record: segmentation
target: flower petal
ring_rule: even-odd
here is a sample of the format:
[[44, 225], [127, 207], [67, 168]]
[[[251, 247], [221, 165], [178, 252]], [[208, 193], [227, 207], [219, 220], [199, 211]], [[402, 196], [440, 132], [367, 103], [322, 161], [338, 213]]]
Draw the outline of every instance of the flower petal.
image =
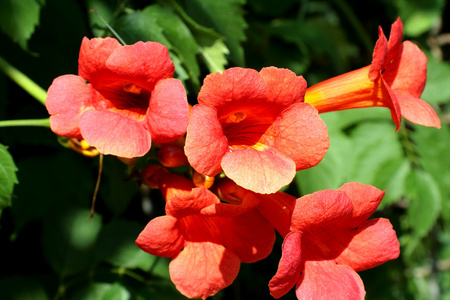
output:
[[149, 108], [147, 112], [147, 125], [152, 136], [152, 140], [158, 143], [164, 143], [172, 141], [184, 135], [186, 132], [189, 116], [187, 99], [183, 84], [177, 79], [170, 78], [168, 79], [160, 80], [156, 85], [151, 96]]
[[379, 77], [385, 63], [388, 53], [388, 42], [385, 36], [381, 27], [379, 27], [379, 37], [376, 43], [374, 48], [371, 66], [369, 70], [368, 76], [371, 81], [374, 81]]
[[334, 261], [325, 260], [321, 261], [306, 261], [304, 265], [304, 269], [298, 282], [296, 289], [296, 293], [298, 300], [321, 299], [350, 299], [354, 300], [359, 299], [364, 299], [365, 293], [363, 282], [359, 276], [354, 270], [347, 266], [336, 264]]
[[261, 68], [260, 75], [265, 82], [266, 82], [269, 101], [287, 107], [295, 103], [303, 102], [307, 86], [306, 82], [302, 76], [298, 76], [290, 70], [273, 67]]
[[331, 190], [324, 190], [303, 196], [296, 201], [291, 220], [291, 230], [300, 231], [305, 232], [329, 224], [343, 221], [351, 218], [353, 211], [353, 205], [349, 197], [344, 192]]
[[97, 96], [91, 85], [86, 83], [83, 78], [75, 75], [65, 75], [56, 78], [48, 90], [46, 102], [46, 107], [50, 115], [50, 123], [52, 131], [61, 136], [72, 138], [82, 138], [79, 126], [79, 120], [80, 116], [85, 110], [89, 108]]
[[386, 66], [386, 70], [383, 74], [383, 77], [387, 83], [394, 91], [396, 95], [401, 95], [408, 94], [419, 99], [425, 87], [427, 75], [427, 59], [425, 55], [418, 47], [418, 46], [406, 40], [402, 45], [401, 51], [399, 51], [392, 58], [389, 65]]
[[153, 219], [148, 223], [144, 229], [139, 235], [136, 241], [137, 246], [144, 251], [150, 254], [163, 257], [174, 257], [178, 255], [184, 245], [184, 239], [178, 227], [178, 221], [176, 218], [169, 216], [162, 216]]
[[221, 223], [217, 225], [223, 229], [220, 235], [224, 246], [228, 249], [232, 250], [239, 258], [241, 262], [248, 263], [252, 263], [265, 258], [271, 253], [275, 240], [275, 233], [272, 225], [266, 220], [255, 210], [252, 210], [248, 212], [232, 218], [221, 218]]
[[329, 141], [327, 128], [325, 124], [319, 116], [317, 110], [309, 104], [305, 103], [299, 103], [293, 105], [283, 112], [282, 114], [266, 132], [263, 139], [263, 143], [269, 146], [273, 146], [278, 150], [294, 161], [296, 165], [296, 170], [300, 170], [310, 168], [318, 164], [322, 159], [326, 153], [329, 147]]
[[205, 78], [204, 83], [198, 95], [198, 103], [210, 106], [217, 109], [219, 117], [231, 112], [235, 109], [252, 106], [254, 107], [261, 106], [261, 103], [267, 102], [267, 91], [266, 84], [256, 70], [236, 67], [225, 70], [223, 73], [216, 73], [210, 74]]
[[267, 194], [274, 193], [283, 187], [291, 183], [296, 173], [294, 161], [274, 149], [268, 149], [258, 150], [251, 148], [243, 148], [245, 149], [233, 150], [226, 153], [222, 160], [222, 169], [228, 177], [244, 188], [262, 194]]
[[219, 202], [219, 199], [210, 191], [204, 187], [194, 188], [188, 193], [183, 193], [177, 194], [167, 200], [166, 209], [166, 214], [179, 218], [186, 216], [195, 214], [199, 214], [202, 209], [209, 206]]
[[200, 298], [204, 299], [215, 294], [222, 289], [228, 286], [233, 282], [237, 275], [239, 270], [240, 264], [239, 258], [231, 251], [220, 245], [208, 242], [196, 243], [188, 242], [183, 250], [177, 257], [173, 259], [169, 265], [170, 276], [177, 289], [184, 295], [190, 298]]
[[387, 59], [388, 64], [391, 59], [391, 55], [390, 54], [393, 54], [400, 50], [402, 37], [403, 35], [403, 24], [399, 16], [396, 21], [392, 24], [389, 39], [388, 46], [388, 50], [389, 54]]
[[187, 132], [185, 149], [185, 153], [191, 165], [197, 172], [211, 176], [217, 175], [221, 170], [221, 162], [223, 157], [228, 150], [228, 142], [222, 131], [222, 127], [217, 118], [217, 111], [213, 108], [203, 105], [195, 105], [192, 109]]
[[353, 205], [353, 217], [343, 224], [339, 224], [348, 228], [352, 228], [360, 226], [364, 222], [373, 214], [379, 205], [382, 200], [384, 196], [385, 192], [378, 189], [373, 186], [369, 185], [365, 185], [354, 182], [346, 183], [337, 190], [345, 193], [351, 201]]
[[98, 75], [107, 72], [106, 66], [106, 62], [109, 57], [114, 51], [122, 46], [116, 39], [108, 37], [104, 38], [95, 38], [89, 39], [86, 37], [84, 37], [80, 48], [79, 59], [78, 61], [79, 63], [78, 71], [79, 75], [90, 82], [98, 80]]
[[390, 260], [396, 259], [400, 253], [400, 246], [395, 232], [392, 227], [391, 223], [386, 219], [373, 219], [364, 223], [355, 230], [355, 235], [351, 241], [336, 260], [339, 264], [344, 264], [349, 266], [356, 271], [360, 271], [372, 268], [382, 264]]
[[156, 83], [160, 80], [173, 77], [174, 71], [174, 65], [169, 56], [167, 47], [157, 42], [138, 42], [138, 43], [117, 48], [109, 57], [106, 63], [109, 73], [116, 78], [124, 79], [129, 82], [142, 87], [150, 91], [152, 91]]
[[301, 244], [302, 232], [291, 232], [285, 237], [282, 248], [282, 256], [279, 263], [277, 272], [274, 277], [270, 280], [269, 284], [270, 294], [275, 298], [279, 298], [286, 294], [297, 282], [300, 275], [302, 273], [303, 263], [301, 255]]
[[416, 124], [432, 127], [441, 128], [441, 123], [439, 118], [436, 113], [430, 105], [426, 102], [422, 100], [409, 95], [397, 95], [398, 100], [401, 108], [401, 112], [403, 117]]
[[144, 127], [142, 123], [139, 123], [121, 115], [108, 111], [100, 111], [90, 110], [83, 113], [80, 118], [80, 127], [83, 138], [91, 145], [97, 148], [102, 154], [110, 154], [121, 157], [129, 158], [141, 156], [145, 155], [150, 150], [151, 141], [150, 134]]

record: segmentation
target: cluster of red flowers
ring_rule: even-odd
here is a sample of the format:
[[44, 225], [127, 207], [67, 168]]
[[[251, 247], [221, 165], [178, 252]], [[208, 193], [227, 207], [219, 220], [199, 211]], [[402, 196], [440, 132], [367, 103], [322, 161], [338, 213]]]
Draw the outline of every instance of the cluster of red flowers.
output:
[[[385, 193], [374, 187], [357, 183], [347, 183], [337, 190], [324, 190], [297, 198], [280, 191], [282, 187], [290, 184], [297, 171], [313, 167], [321, 161], [330, 146], [326, 126], [320, 117], [320, 113], [356, 108], [380, 106], [388, 107], [398, 131], [402, 116], [413, 123], [440, 128], [440, 120], [430, 106], [419, 98], [424, 88], [426, 79], [426, 57], [418, 47], [408, 41], [402, 42], [402, 24], [399, 18], [392, 27], [388, 41], [380, 27], [371, 65], [330, 79], [308, 88], [306, 81], [289, 70], [269, 66], [259, 71], [237, 67], [206, 76], [198, 96], [198, 103], [190, 109], [183, 86], [179, 80], [173, 78], [174, 66], [164, 45], [152, 42], [123, 46], [112, 38], [83, 39], [79, 60], [79, 76], [65, 75], [55, 79], [48, 91], [47, 105], [52, 129], [57, 135], [84, 141], [101, 153], [126, 158], [145, 156], [154, 142], [159, 150], [160, 165], [149, 165], [141, 174], [143, 183], [160, 190], [166, 202], [165, 215], [151, 220], [136, 240], [137, 247], [153, 255], [172, 258], [169, 268], [171, 279], [181, 293], [190, 298], [206, 298], [231, 284], [238, 274], [241, 262], [250, 263], [263, 259], [271, 253], [277, 231], [284, 239], [278, 270], [269, 284], [270, 294], [278, 299], [295, 286], [298, 299], [363, 299], [365, 294], [363, 283], [356, 272], [377, 266], [399, 256], [399, 245], [395, 232], [387, 219], [368, 219], [382, 200]], [[176, 174], [170, 167], [189, 164], [192, 174]]]

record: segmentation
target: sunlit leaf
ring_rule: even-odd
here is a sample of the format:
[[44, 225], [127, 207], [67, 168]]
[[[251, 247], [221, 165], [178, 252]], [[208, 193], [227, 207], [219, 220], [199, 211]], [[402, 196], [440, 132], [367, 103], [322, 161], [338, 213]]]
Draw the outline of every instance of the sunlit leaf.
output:
[[16, 175], [17, 170], [16, 166], [12, 157], [8, 151], [6, 146], [0, 144], [0, 216], [3, 209], [11, 205], [12, 195], [14, 187], [18, 182]]
[[219, 1], [213, 0], [191, 0], [186, 2], [186, 10], [187, 14], [200, 24], [206, 27], [212, 28], [225, 37], [225, 42], [230, 50], [230, 56], [236, 63], [242, 66], [244, 65], [244, 52], [241, 43], [246, 37], [244, 31], [247, 27], [247, 24], [244, 19], [242, 5], [246, 2], [243, 0], [223, 0]]
[[199, 89], [199, 76], [200, 72], [196, 57], [198, 50], [198, 46], [191, 32], [187, 26], [170, 8], [157, 5], [152, 5], [147, 7], [141, 12], [149, 18], [156, 20], [157, 24], [161, 27], [166, 38], [168, 39], [172, 46], [172, 50], [176, 53], [185, 67], [195, 88]]
[[350, 167], [349, 176], [346, 181], [354, 181], [366, 184], [374, 184], [377, 174], [380, 174], [381, 169], [385, 163], [393, 159], [403, 157], [403, 150], [396, 133], [394, 125], [389, 122], [368, 122], [360, 125], [353, 129], [350, 134], [353, 144], [351, 153], [355, 163]]
[[445, 0], [429, 0], [425, 1], [419, 0], [397, 0], [395, 2], [398, 8], [404, 24], [404, 31], [406, 35], [413, 36], [417, 36], [429, 30], [436, 22], [441, 15], [443, 11], [445, 4]]
[[427, 82], [423, 93], [421, 99], [425, 100], [433, 104], [440, 104], [450, 102], [450, 88], [444, 88], [448, 82], [448, 78], [450, 78], [450, 64], [444, 61], [441, 61], [429, 56], [427, 66]]
[[36, 27], [39, 23], [40, 10], [42, 5], [44, 4], [44, 0], [23, 0], [19, 1], [13, 0], [2, 0], [0, 3], [0, 29], [6, 34], [15, 42], [19, 44], [23, 49], [27, 49], [27, 43], [31, 36], [34, 32]]
[[346, 178], [348, 175], [348, 167], [349, 163], [347, 154], [352, 150], [352, 143], [348, 137], [341, 133], [330, 133], [330, 148], [321, 162], [315, 167], [297, 172], [295, 179], [296, 183], [298, 186], [302, 195], [306, 194], [313, 193], [319, 190], [330, 189], [337, 189], [344, 183]]
[[416, 238], [422, 238], [430, 231], [441, 211], [441, 203], [442, 199], [438, 185], [430, 174], [421, 170], [413, 170], [406, 179], [406, 190], [407, 196], [410, 201], [410, 205], [408, 209], [407, 214], [411, 228]]
[[[448, 199], [450, 196], [450, 188], [449, 184], [450, 180], [450, 158], [449, 154], [450, 144], [450, 131], [448, 127], [444, 126], [440, 129], [416, 126], [414, 131], [410, 134], [415, 146], [414, 148], [417, 153], [420, 164], [427, 173], [431, 175], [438, 186], [443, 199]], [[450, 201], [442, 201], [442, 215], [450, 222]]]

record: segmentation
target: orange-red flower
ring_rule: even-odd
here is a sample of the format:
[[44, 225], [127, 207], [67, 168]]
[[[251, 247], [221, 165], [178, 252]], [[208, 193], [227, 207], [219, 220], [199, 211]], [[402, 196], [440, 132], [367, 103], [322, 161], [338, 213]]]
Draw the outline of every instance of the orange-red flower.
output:
[[260, 193], [273, 193], [291, 182], [298, 170], [312, 167], [321, 161], [329, 146], [327, 128], [312, 105], [303, 103], [306, 83], [303, 78], [286, 69], [279, 69], [274, 67], [264, 68], [259, 72], [254, 70], [235, 67], [221, 73], [215, 73], [207, 76], [198, 96], [198, 104], [193, 107], [187, 131], [185, 152], [192, 167], [200, 173], [210, 176], [215, 176], [223, 170], [226, 175], [240, 185], [250, 190]]
[[205, 299], [231, 284], [237, 275], [240, 267], [241, 262], [250, 263], [260, 260], [268, 256], [272, 249], [275, 238], [273, 227], [254, 209], [223, 203], [210, 191], [204, 187], [196, 188], [190, 180], [167, 172], [160, 172], [152, 177], [152, 181], [157, 181], [166, 200], [166, 215], [151, 220], [136, 240], [136, 244], [143, 250], [153, 255], [173, 258], [169, 266], [170, 276], [176, 287], [182, 294], [190, 298], [200, 298]]
[[[295, 284], [297, 299], [363, 299], [365, 294], [363, 283], [356, 272], [371, 268], [398, 257], [399, 253], [399, 245], [395, 232], [387, 219], [366, 220], [376, 209], [384, 196], [383, 192], [371, 186], [354, 183], [347, 183], [336, 191], [332, 190], [325, 190], [304, 196], [296, 201], [293, 207], [289, 231], [281, 227], [282, 234], [286, 233], [282, 251], [282, 255], [277, 272], [268, 285], [273, 297], [278, 298], [286, 294]], [[261, 201], [260, 206], [266, 205], [268, 201]], [[265, 215], [270, 212], [266, 210], [259, 210]], [[278, 210], [272, 208], [272, 214], [276, 214]]]
[[188, 106], [184, 87], [178, 79], [171, 78], [174, 73], [174, 66], [170, 58], [166, 47], [156, 42], [141, 42], [128, 46], [122, 46], [115, 38], [84, 38], [81, 44], [78, 75], [64, 75], [55, 79], [49, 89], [46, 104], [50, 116], [50, 126], [55, 133], [63, 137], [82, 139], [103, 153], [129, 158], [145, 155], [150, 148], [152, 140], [159, 143], [169, 142], [183, 136], [187, 128], [188, 116]]
[[419, 98], [424, 90], [426, 79], [426, 68], [427, 60], [425, 54], [415, 45], [409, 41], [401, 42], [403, 27], [399, 17], [392, 25], [389, 41], [379, 27], [379, 38], [374, 48], [372, 64], [363, 68], [323, 81], [307, 89], [304, 102], [311, 104], [321, 113], [348, 109], [379, 106], [390, 108], [392, 118], [398, 130], [402, 116], [412, 122], [421, 125], [440, 128], [440, 120], [430, 105]]

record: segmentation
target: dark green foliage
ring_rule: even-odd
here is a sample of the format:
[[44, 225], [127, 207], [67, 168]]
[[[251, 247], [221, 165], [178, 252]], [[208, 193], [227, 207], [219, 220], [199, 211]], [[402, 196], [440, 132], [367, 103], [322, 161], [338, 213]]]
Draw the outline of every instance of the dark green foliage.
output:
[[[83, 37], [116, 35], [100, 20], [104, 18], [127, 44], [143, 41], [157, 41], [167, 46], [176, 67], [175, 76], [185, 84], [191, 105], [196, 103], [196, 96], [207, 74], [235, 66], [259, 69], [268, 66], [286, 67], [305, 77], [309, 86], [320, 81], [370, 64], [379, 24], [387, 35], [392, 22], [400, 15], [405, 25], [404, 38], [414, 41], [428, 56], [428, 82], [422, 98], [432, 104], [442, 121], [442, 129], [427, 128], [404, 122], [397, 134], [387, 109], [364, 109], [323, 114], [330, 136], [331, 146], [323, 161], [316, 167], [298, 173], [289, 191], [299, 191], [297, 196], [323, 189], [335, 189], [349, 181], [371, 184], [387, 192], [375, 217], [389, 218], [401, 242], [401, 255], [397, 260], [361, 273], [369, 299], [450, 299], [450, 52], [450, 43], [444, 41], [450, 32], [449, 7], [445, 0], [348, 1], [338, 0], [162, 0], [158, 1], [114, 0], [59, 1], [55, 0], [0, 0], [0, 55], [46, 90], [56, 76], [76, 73], [79, 46]], [[26, 300], [31, 299], [184, 299], [169, 280], [168, 269], [169, 259], [149, 256], [134, 245], [136, 237], [151, 218], [164, 214], [164, 203], [158, 192], [144, 189], [126, 165], [112, 157], [106, 157], [94, 217], [88, 220], [98, 169], [98, 158], [87, 158], [61, 146], [48, 128], [0, 128], [0, 245], [2, 256], [0, 279], [0, 299]], [[276, 270], [281, 251], [279, 239], [270, 258], [254, 264], [242, 265], [240, 274], [233, 285], [217, 294], [213, 299], [271, 299], [267, 285]], [[47, 118], [46, 109], [0, 72], [0, 116], [1, 120]], [[153, 205], [149, 213], [141, 207], [148, 203]], [[296, 299], [292, 291], [282, 299]], [[136, 164], [145, 165], [145, 158]]]

